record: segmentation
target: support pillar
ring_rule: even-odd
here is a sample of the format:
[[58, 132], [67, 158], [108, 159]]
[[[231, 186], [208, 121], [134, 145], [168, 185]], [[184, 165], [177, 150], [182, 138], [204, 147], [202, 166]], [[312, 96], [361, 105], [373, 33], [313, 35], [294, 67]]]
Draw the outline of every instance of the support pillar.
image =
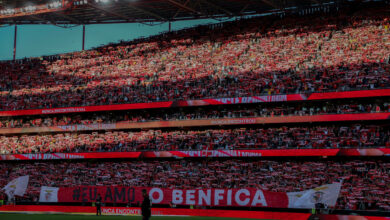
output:
[[85, 25], [83, 25], [83, 29], [82, 40], [82, 51], [84, 51], [85, 47]]
[[17, 26], [15, 23], [14, 36], [14, 42], [13, 55], [13, 59], [15, 62], [16, 58], [16, 53], [17, 39]]

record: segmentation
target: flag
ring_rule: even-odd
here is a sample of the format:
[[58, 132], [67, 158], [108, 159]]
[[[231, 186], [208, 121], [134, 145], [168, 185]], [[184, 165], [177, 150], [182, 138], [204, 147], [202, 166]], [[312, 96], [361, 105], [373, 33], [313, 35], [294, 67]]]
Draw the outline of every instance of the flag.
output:
[[6, 185], [3, 189], [7, 195], [9, 200], [15, 196], [15, 195], [22, 196], [25, 194], [28, 184], [29, 180], [29, 176], [27, 174], [26, 176], [22, 176], [15, 179], [14, 179]]
[[289, 201], [289, 208], [315, 208], [315, 203], [321, 203], [327, 206], [335, 206], [338, 197], [340, 192], [341, 187], [342, 183], [333, 183], [331, 184], [323, 185], [316, 188], [304, 191], [298, 192], [291, 192], [287, 194]]
[[41, 188], [39, 202], [58, 202], [58, 194], [59, 188], [57, 187], [52, 187], [42, 186]]

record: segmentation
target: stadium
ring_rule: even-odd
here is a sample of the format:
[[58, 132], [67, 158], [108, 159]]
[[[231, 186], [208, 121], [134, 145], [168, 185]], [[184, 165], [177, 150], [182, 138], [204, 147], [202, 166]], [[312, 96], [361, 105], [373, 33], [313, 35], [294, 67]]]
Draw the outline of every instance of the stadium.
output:
[[[12, 54], [0, 61], [0, 219], [156, 219], [189, 220], [278, 219], [282, 220], [319, 219], [383, 220], [390, 219], [390, 72], [390, 2], [386, 0], [305, 0], [299, 1], [265, 0], [0, 0], [0, 28], [12, 29]], [[80, 26], [80, 47], [71, 53], [59, 49], [53, 54], [25, 57], [19, 56], [21, 28], [27, 25], [31, 27], [51, 26], [66, 27]], [[86, 28], [94, 24], [103, 29], [105, 24], [166, 24], [168, 28], [162, 32], [92, 47], [86, 45]], [[188, 23], [201, 20], [213, 21], [176, 30], [171, 26], [176, 22]], [[0, 31], [0, 51], [6, 48]], [[57, 48], [68, 46], [60, 41]]]

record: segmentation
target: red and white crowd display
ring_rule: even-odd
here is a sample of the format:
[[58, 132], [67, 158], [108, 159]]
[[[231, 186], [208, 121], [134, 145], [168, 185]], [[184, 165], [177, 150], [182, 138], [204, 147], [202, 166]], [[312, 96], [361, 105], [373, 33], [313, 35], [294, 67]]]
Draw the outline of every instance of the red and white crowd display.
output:
[[12, 137], [8, 136], [0, 136], [0, 154], [9, 155], [13, 154], [62, 153], [110, 152], [165, 151], [189, 151], [196, 150], [200, 151], [221, 150], [268, 150], [291, 149], [338, 149], [390, 148], [390, 131], [387, 126], [360, 124], [347, 124], [345, 125], [328, 125], [311, 127], [305, 126], [260, 127], [254, 128], [243, 127], [239, 128], [222, 128], [202, 129], [152, 130], [130, 131], [113, 131], [85, 133], [72, 133], [25, 135]]
[[110, 130], [137, 129], [162, 128], [194, 127], [209, 127], [219, 125], [238, 125], [261, 124], [276, 124], [299, 123], [316, 122], [358, 121], [381, 120], [385, 120], [390, 118], [390, 112], [381, 112], [379, 113], [364, 113], [342, 114], [313, 115], [299, 116], [288, 116], [266, 117], [254, 117], [232, 118], [209, 119], [187, 120], [152, 121], [146, 122], [128, 122], [106, 123], [87, 124], [89, 125], [80, 124], [57, 126], [30, 127], [20, 128], [0, 128], [0, 134], [25, 134], [34, 133], [57, 132], [95, 131]]
[[308, 190], [299, 192], [274, 192], [251, 188], [233, 189], [178, 189], [156, 188], [130, 187], [110, 186], [106, 187], [102, 186], [85, 186], [64, 188], [51, 187], [41, 186], [40, 202], [67, 202], [71, 203], [80, 202], [95, 202], [99, 194], [104, 203], [135, 203], [142, 202], [143, 199], [141, 189], [147, 189], [151, 200], [153, 204], [170, 204], [194, 206], [214, 206], [259, 207], [292, 208], [314, 208], [316, 203], [322, 203], [328, 206], [335, 206], [341, 187], [341, 183], [332, 183]]
[[[390, 169], [390, 163], [383, 158], [378, 158], [374, 160], [359, 159], [331, 160], [273, 160], [250, 158], [244, 158], [238, 159], [233, 158], [226, 160], [203, 160], [201, 164], [193, 160], [167, 160], [163, 163], [159, 160], [129, 160], [111, 161], [92, 160], [64, 161], [60, 163], [55, 161], [48, 161], [37, 163], [25, 162], [21, 161], [17, 163], [0, 163], [0, 187], [6, 186], [10, 181], [21, 176], [29, 175], [29, 186], [22, 200], [34, 202], [39, 199], [42, 186], [53, 186], [61, 188], [89, 186], [131, 186], [167, 189], [206, 189], [230, 189], [245, 189], [252, 188], [275, 192], [297, 192], [316, 188], [334, 182], [343, 182], [336, 208], [341, 209], [357, 210], [362, 209], [358, 204], [365, 203], [376, 203], [379, 209], [390, 210], [388, 197], [390, 190], [386, 185], [390, 177], [382, 171]], [[9, 199], [4, 193], [0, 193], [0, 200]], [[117, 194], [122, 192], [122, 188], [117, 188]], [[78, 198], [84, 198], [80, 192]], [[94, 190], [91, 195], [94, 197]], [[363, 194], [368, 195], [362, 198]], [[236, 170], [240, 168], [240, 173]], [[115, 193], [115, 189], [110, 191]]]
[[[210, 97], [219, 98], [240, 96], [249, 97], [267, 94], [292, 94], [298, 92], [303, 93], [388, 88], [389, 84], [388, 71], [388, 21], [386, 12], [366, 9], [364, 16], [359, 13], [359, 18], [346, 18], [341, 16], [336, 18], [343, 21], [343, 31], [331, 34], [330, 30], [337, 30], [334, 16], [321, 16], [321, 20], [302, 18], [288, 18], [284, 20], [285, 28], [281, 28], [279, 23], [266, 25], [268, 17], [254, 18], [249, 21], [235, 21], [235, 25], [225, 24], [218, 24], [219, 27], [201, 27], [202, 31], [195, 29], [182, 30], [174, 34], [101, 47], [97, 49], [34, 59], [22, 60], [16, 63], [8, 62], [0, 64], [0, 71], [3, 77], [0, 78], [2, 104], [1, 109], [8, 110], [78, 106], [83, 105], [92, 106], [113, 104], [158, 102], [164, 100], [198, 100]], [[345, 38], [351, 39], [349, 47], [345, 45]], [[221, 33], [211, 40], [209, 36]], [[193, 38], [194, 34], [200, 35], [198, 40]], [[374, 19], [366, 14], [375, 15]], [[303, 25], [308, 29], [302, 30]]]
[[111, 152], [89, 153], [51, 153], [45, 154], [41, 153], [33, 154], [20, 154], [0, 155], [0, 160], [47, 160], [80, 159], [92, 159], [115, 158], [172, 158], [195, 157], [229, 157], [233, 158], [248, 157], [277, 157], [284, 156], [282, 157], [303, 156], [386, 156], [390, 155], [390, 148], [374, 148], [370, 149], [297, 149], [275, 150], [213, 150], [191, 151], [156, 151], [134, 152]]
[[0, 111], [0, 117], [31, 115], [65, 114], [69, 113], [95, 112], [102, 111], [130, 110], [141, 109], [164, 108], [176, 107], [195, 106], [218, 105], [241, 104], [273, 102], [307, 101], [314, 100], [340, 99], [347, 98], [381, 97], [390, 96], [390, 89], [377, 89], [375, 90], [365, 90], [355, 91], [335, 92], [300, 94], [278, 95], [255, 96], [245, 97], [236, 97], [224, 98], [206, 99], [179, 101], [155, 102], [145, 103], [123, 104], [110, 105], [90, 106], [71, 107], [43, 109], [20, 110], [6, 111]]

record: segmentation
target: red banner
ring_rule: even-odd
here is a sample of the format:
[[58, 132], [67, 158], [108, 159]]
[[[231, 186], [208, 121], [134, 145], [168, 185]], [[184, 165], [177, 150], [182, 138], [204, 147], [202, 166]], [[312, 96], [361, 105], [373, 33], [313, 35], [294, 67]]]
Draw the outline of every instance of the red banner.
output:
[[120, 110], [148, 109], [149, 108], [163, 108], [174, 107], [195, 106], [214, 105], [235, 104], [259, 103], [266, 102], [282, 102], [297, 101], [314, 100], [337, 99], [353, 98], [374, 97], [381, 97], [390, 96], [390, 89], [378, 89], [376, 90], [368, 90], [354, 91], [336, 92], [301, 94], [277, 95], [256, 96], [246, 97], [235, 97], [227, 98], [205, 99], [197, 100], [177, 101], [159, 102], [141, 103], [127, 104], [107, 105], [95, 106], [75, 107], [71, 107], [47, 109], [21, 110], [9, 111], [0, 111], [0, 117], [10, 116], [33, 115], [58, 114], [84, 112], [111, 111]]
[[122, 122], [107, 124], [74, 125], [61, 126], [41, 127], [19, 128], [4, 128], [0, 129], [0, 134], [21, 134], [26, 133], [61, 132], [89, 131], [108, 130], [139, 129], [161, 128], [180, 127], [200, 127], [222, 125], [236, 125], [259, 124], [275, 124], [298, 123], [317, 122], [340, 121], [356, 121], [379, 120], [385, 120], [390, 118], [390, 112], [384, 113], [368, 113], [346, 114], [311, 115], [305, 116], [286, 116], [266, 117], [244, 118], [231, 118], [194, 120], [166, 121], [136, 122]]
[[172, 106], [172, 101], [167, 102], [160, 102], [142, 103], [126, 104], [108, 105], [94, 106], [72, 107], [57, 108], [47, 109], [38, 109], [24, 110], [4, 111], [0, 111], [0, 117], [14, 116], [31, 115], [59, 114], [71, 113], [86, 112], [108, 111], [125, 110], [139, 109], [162, 108], [166, 108]]
[[[152, 208], [152, 216], [192, 216], [215, 217], [221, 217], [260, 219], [267, 219], [290, 220], [292, 219], [297, 220], [307, 220], [311, 214], [305, 213], [279, 212], [252, 211], [232, 210], [199, 209], [187, 209], [165, 208]], [[95, 215], [96, 211], [96, 207], [86, 206], [55, 206], [33, 205], [6, 205], [4, 206], [0, 206], [0, 212], [25, 213], [45, 212], [52, 213], [86, 214]], [[140, 208], [136, 207], [127, 208], [125, 207], [102, 207], [102, 215], [118, 215], [139, 216], [141, 212]]]
[[97, 153], [53, 153], [43, 154], [39, 153], [33, 154], [20, 154], [4, 155], [0, 155], [0, 160], [50, 160], [73, 159], [92, 159], [115, 158], [138, 158], [141, 156], [142, 152], [101, 152]]
[[335, 92], [317, 93], [313, 93], [309, 95], [307, 100], [314, 100], [333, 99], [337, 99], [354, 98], [358, 98], [377, 97], [381, 97], [390, 96], [390, 89], [378, 89], [376, 90], [369, 90], [353, 91]]
[[173, 104], [176, 106], [196, 106], [215, 105], [238, 104], [262, 103], [267, 102], [279, 102], [296, 101], [300, 101], [307, 100], [307, 96], [304, 94], [291, 94], [287, 95], [268, 95], [262, 96], [240, 97], [221, 98], [209, 99], [196, 100], [182, 101], [178, 101]]
[[283, 192], [273, 192], [250, 188], [244, 189], [174, 189], [152, 188], [109, 186], [110, 187], [88, 186], [81, 187], [60, 188], [58, 192], [58, 202], [92, 202], [96, 201], [97, 196], [100, 195], [103, 203], [141, 203], [143, 200], [141, 189], [147, 189], [151, 200], [153, 204], [167, 204], [203, 206], [240, 206], [263, 207], [269, 207], [288, 208], [289, 202], [287, 194]]
[[156, 151], [134, 152], [109, 152], [87, 153], [60, 153], [38, 154], [20, 154], [0, 155], [0, 161], [15, 160], [50, 160], [73, 159], [93, 159], [116, 158], [173, 158], [196, 157], [229, 157], [233, 158], [250, 157], [285, 157], [318, 156], [390, 156], [390, 148], [372, 148], [368, 149], [295, 149], [273, 150], [214, 150], [192, 151]]
[[390, 156], [390, 148], [371, 148], [369, 149], [340, 149], [338, 153], [336, 154], [339, 156]]
[[347, 215], [327, 215], [323, 214], [321, 215], [317, 215], [317, 219], [320, 220], [390, 220], [390, 217], [372, 216], [365, 216]]
[[146, 158], [169, 158], [200, 157], [270, 157], [275, 156], [280, 157], [303, 156], [336, 156], [339, 150], [340, 149], [288, 149], [284, 150], [215, 150], [191, 151], [159, 151], [161, 152], [153, 151], [143, 152], [142, 156]]

